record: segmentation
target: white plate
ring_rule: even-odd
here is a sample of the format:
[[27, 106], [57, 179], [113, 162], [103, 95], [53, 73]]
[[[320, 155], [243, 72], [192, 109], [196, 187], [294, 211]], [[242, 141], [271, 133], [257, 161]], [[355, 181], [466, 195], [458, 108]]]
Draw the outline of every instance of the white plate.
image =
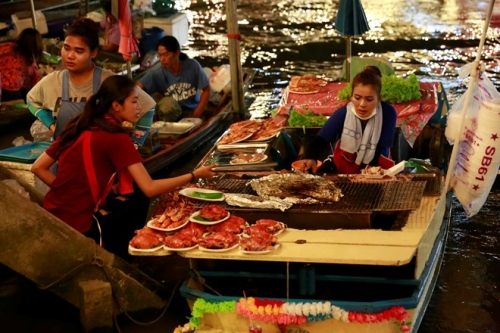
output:
[[226, 220], [230, 217], [230, 213], [228, 211], [228, 215], [224, 218], [220, 220], [214, 221], [202, 221], [195, 219], [195, 218], [199, 216], [200, 212], [198, 211], [194, 213], [193, 213], [190, 218], [189, 220], [192, 222], [205, 225], [213, 225], [217, 224]]
[[[208, 189], [198, 188], [185, 188], [178, 193], [189, 198], [204, 201], [216, 202], [219, 201], [224, 201], [224, 196], [223, 192]], [[205, 198], [195, 196], [191, 195], [195, 192], [204, 193], [218, 193], [222, 194], [220, 198], [215, 199]]]
[[258, 163], [266, 160], [268, 157], [267, 155], [263, 154], [262, 158], [258, 159], [258, 160], [246, 162], [242, 162], [238, 163], [231, 161], [230, 162], [231, 165], [236, 165], [249, 164]]
[[231, 250], [234, 249], [239, 246], [239, 242], [236, 242], [234, 245], [228, 248], [220, 249], [212, 249], [206, 248], [199, 246], [199, 250], [201, 251], [208, 252], [226, 252]]
[[239, 250], [240, 252], [244, 254], [264, 254], [269, 253], [279, 248], [280, 247], [280, 243], [278, 243], [274, 245], [274, 249], [262, 251], [250, 251], [242, 250], [240, 246]]
[[131, 251], [139, 252], [143, 252], [147, 253], [150, 252], [154, 252], [161, 249], [163, 246], [164, 245], [160, 245], [154, 248], [148, 249], [139, 249], [134, 247], [129, 244], [128, 250]]
[[153, 225], [153, 220], [151, 220], [147, 222], [147, 226], [152, 229], [153, 229], [166, 232], [170, 232], [175, 231], [182, 228], [183, 227], [189, 222], [189, 219], [186, 219], [186, 220], [184, 223], [177, 227], [173, 228], [161, 228]]
[[163, 248], [168, 251], [182, 252], [191, 250], [196, 248], [197, 246], [198, 248], [198, 244], [194, 244], [196, 245], [190, 247], [184, 248], [171, 248], [165, 245], [163, 245]]

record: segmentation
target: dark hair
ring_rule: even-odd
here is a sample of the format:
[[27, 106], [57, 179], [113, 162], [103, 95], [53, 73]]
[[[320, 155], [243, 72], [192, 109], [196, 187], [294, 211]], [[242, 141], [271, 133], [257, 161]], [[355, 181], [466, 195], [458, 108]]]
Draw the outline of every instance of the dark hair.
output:
[[43, 44], [42, 39], [40, 33], [36, 29], [30, 28], [26, 28], [18, 36], [15, 41], [17, 45], [16, 52], [21, 55], [24, 59], [26, 65], [29, 66], [34, 62], [39, 62], [42, 60], [43, 52]]
[[60, 137], [58, 156], [74, 142], [75, 142], [84, 130], [94, 129], [99, 128], [105, 131], [113, 133], [125, 132], [120, 123], [114, 119], [109, 112], [114, 101], [123, 104], [125, 100], [131, 93], [136, 86], [134, 81], [126, 76], [114, 75], [105, 79], [102, 83], [97, 93], [91, 96], [85, 105], [83, 112], [71, 119], [66, 126]]
[[382, 87], [382, 74], [379, 68], [375, 66], [367, 66], [353, 78], [352, 85], [352, 90], [351, 95], [357, 85], [371, 85], [376, 92], [378, 96], [380, 96]]
[[[157, 48], [161, 46], [165, 47], [168, 51], [172, 52], [176, 53], [174, 52], [180, 51], [180, 45], [177, 39], [173, 36], [168, 35], [163, 37], [159, 40], [157, 44]], [[189, 58], [187, 54], [180, 52], [179, 59], [181, 60], [185, 60]]]
[[109, 14], [112, 14], [112, 5], [111, 1], [107, 0], [103, 1], [101, 1], [101, 5], [104, 11]]
[[99, 39], [98, 35], [100, 30], [100, 24], [88, 18], [82, 18], [73, 22], [73, 24], [68, 28], [66, 32], [65, 37], [71, 36], [75, 36], [80, 37], [84, 40], [89, 47], [90, 51], [93, 51], [99, 47]]

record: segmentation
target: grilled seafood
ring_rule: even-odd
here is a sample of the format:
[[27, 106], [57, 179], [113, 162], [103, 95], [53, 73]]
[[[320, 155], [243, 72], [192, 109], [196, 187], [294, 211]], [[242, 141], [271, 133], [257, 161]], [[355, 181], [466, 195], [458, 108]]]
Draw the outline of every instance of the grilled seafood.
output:
[[232, 215], [225, 221], [209, 227], [208, 230], [210, 232], [226, 231], [234, 234], [238, 234], [242, 233], [246, 225], [246, 221], [242, 218], [237, 216]]
[[147, 227], [145, 227], [142, 229], [134, 231], [136, 235], [128, 242], [133, 247], [139, 249], [149, 249], [157, 247], [161, 245], [162, 241], [165, 236], [165, 234], [159, 232], [154, 230]]
[[239, 237], [232, 233], [228, 232], [221, 231], [219, 232], [215, 232], [211, 233], [199, 240], [199, 246], [210, 249], [223, 249], [231, 247], [238, 243]]
[[264, 251], [273, 250], [276, 243], [271, 238], [258, 235], [260, 236], [253, 236], [248, 238], [244, 238], [240, 240], [240, 246], [242, 250], [247, 251]]
[[256, 225], [258, 225], [265, 226], [270, 233], [276, 233], [285, 228], [285, 227], [284, 223], [270, 219], [261, 219], [256, 221]]
[[218, 205], [209, 205], [202, 208], [199, 213], [199, 216], [208, 221], [216, 221], [220, 220], [224, 218], [228, 215], [228, 213], [222, 206]]
[[176, 249], [191, 247], [197, 244], [197, 240], [192, 237], [185, 235], [173, 235], [171, 236], [167, 236], [163, 241], [163, 243], [167, 246], [171, 248], [178, 248]]
[[339, 201], [342, 196], [341, 189], [336, 186], [333, 182], [322, 177], [298, 172], [293, 173], [279, 174], [273, 174], [262, 178], [249, 181], [249, 183], [259, 196], [273, 200], [280, 199], [287, 202], [298, 203], [306, 203], [329, 202]]

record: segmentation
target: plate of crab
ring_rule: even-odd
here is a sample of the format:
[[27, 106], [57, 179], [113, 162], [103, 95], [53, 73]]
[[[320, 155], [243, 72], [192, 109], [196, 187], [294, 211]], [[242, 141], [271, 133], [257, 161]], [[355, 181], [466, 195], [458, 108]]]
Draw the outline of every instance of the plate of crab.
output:
[[286, 230], [286, 225], [282, 222], [269, 219], [260, 219], [255, 222], [255, 224], [248, 226], [243, 232], [239, 249], [242, 254], [264, 254], [269, 253], [279, 248], [280, 246], [277, 236]]

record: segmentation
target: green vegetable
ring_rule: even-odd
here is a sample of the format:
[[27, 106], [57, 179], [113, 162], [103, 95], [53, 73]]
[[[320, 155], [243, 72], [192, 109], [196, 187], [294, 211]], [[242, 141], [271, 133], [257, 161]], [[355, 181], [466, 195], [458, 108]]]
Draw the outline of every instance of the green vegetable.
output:
[[223, 197], [223, 193], [214, 192], [212, 193], [200, 192], [194, 191], [196, 192], [192, 192], [191, 195], [192, 197], [210, 199], [219, 199]]
[[[394, 75], [382, 76], [382, 89], [381, 93], [382, 101], [393, 103], [401, 103], [414, 100], [417, 100], [421, 98], [420, 87], [419, 82], [416, 75], [412, 73], [408, 77], [407, 79]], [[350, 100], [352, 88], [351, 82], [338, 93], [338, 98], [346, 101]]]
[[202, 217], [198, 215], [199, 216], [194, 216], [193, 219], [199, 221], [204, 222], [208, 222], [208, 220], [207, 220]]
[[321, 127], [326, 123], [327, 119], [324, 115], [317, 115], [312, 111], [310, 110], [305, 113], [304, 114], [294, 110], [292, 110], [289, 117], [288, 122], [289, 126], [298, 127]]

